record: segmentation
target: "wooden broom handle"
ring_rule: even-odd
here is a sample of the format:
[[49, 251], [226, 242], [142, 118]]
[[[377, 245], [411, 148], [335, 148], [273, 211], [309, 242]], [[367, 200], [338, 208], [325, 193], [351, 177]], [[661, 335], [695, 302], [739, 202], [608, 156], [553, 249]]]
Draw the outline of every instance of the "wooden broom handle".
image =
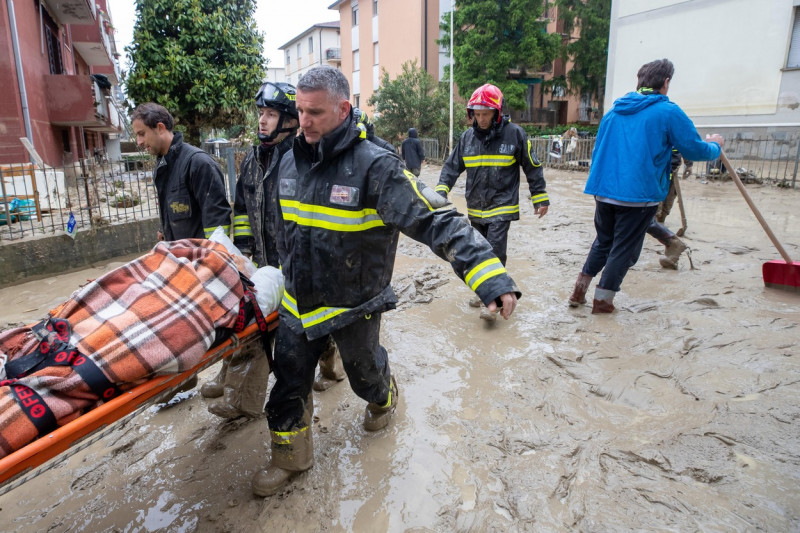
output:
[[755, 205], [734, 168], [726, 156], [723, 150], [720, 150], [720, 159], [723, 163], [732, 179], [736, 184], [747, 203], [772, 242], [787, 264], [792, 264], [792, 261], [788, 254], [770, 228], [758, 209]]

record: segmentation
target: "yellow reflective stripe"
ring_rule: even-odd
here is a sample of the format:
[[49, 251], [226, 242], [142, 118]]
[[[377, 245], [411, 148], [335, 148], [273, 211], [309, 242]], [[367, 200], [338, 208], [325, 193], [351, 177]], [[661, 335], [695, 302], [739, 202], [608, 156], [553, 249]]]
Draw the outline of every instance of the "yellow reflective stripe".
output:
[[467, 156], [463, 157], [464, 163], [466, 168], [470, 168], [482, 166], [495, 166], [502, 167], [509, 166], [515, 163], [517, 159], [512, 155], [507, 156], [505, 155], [479, 155], [477, 156]]
[[282, 301], [283, 307], [293, 314], [302, 324], [305, 329], [323, 322], [350, 310], [349, 308], [321, 307], [301, 315], [298, 310], [296, 300], [285, 289]]
[[292, 221], [300, 225], [338, 231], [349, 232], [364, 231], [372, 228], [385, 226], [375, 209], [365, 209], [357, 211], [351, 211], [308, 204], [303, 204], [298, 201], [281, 199], [280, 203], [282, 210], [283, 220]]
[[298, 437], [309, 429], [309, 425], [305, 427], [297, 430], [291, 431], [286, 431], [282, 432], [276, 431], [272, 432], [273, 435], [272, 442], [277, 445], [291, 445], [294, 438]]
[[437, 184], [436, 188], [435, 186], [435, 191], [438, 192], [442, 191], [446, 193], [449, 193], [451, 188], [446, 185], [442, 184]]
[[549, 201], [549, 198], [547, 193], [540, 193], [542, 194], [535, 195], [531, 197], [531, 200], [533, 204], [539, 203], [545, 201]]
[[367, 138], [367, 134], [366, 127], [365, 125], [359, 122], [357, 126], [360, 131], [359, 137], [362, 139], [366, 139]]
[[468, 209], [468, 215], [478, 218], [489, 218], [502, 215], [518, 213], [520, 212], [520, 208], [518, 204], [517, 205], [507, 206], [503, 206], [486, 211], [475, 209]]
[[204, 228], [204, 234], [206, 238], [210, 237], [212, 233], [216, 230], [217, 227], [221, 227], [226, 235], [229, 233], [230, 229], [230, 225], [225, 225], [223, 226], [216, 226], [209, 228]]
[[474, 292], [485, 280], [507, 272], [505, 268], [496, 256], [481, 263], [468, 272], [465, 278], [465, 282]]
[[416, 176], [408, 170], [404, 169], [404, 175], [408, 178], [410, 182], [412, 187], [417, 195], [425, 204], [431, 211], [435, 210], [424, 196], [420, 192], [418, 188], [418, 182]]
[[532, 149], [532, 144], [530, 139], [528, 139], [527, 143], [527, 147], [529, 159], [531, 163], [534, 167], [538, 167], [542, 165], [539, 163], [534, 162], [532, 155], [531, 157]]
[[250, 227], [246, 227], [234, 226], [233, 235], [235, 237], [252, 237], [253, 233]]
[[249, 225], [249, 216], [247, 215], [238, 215], [234, 216], [234, 225], [239, 224], [245, 224]]

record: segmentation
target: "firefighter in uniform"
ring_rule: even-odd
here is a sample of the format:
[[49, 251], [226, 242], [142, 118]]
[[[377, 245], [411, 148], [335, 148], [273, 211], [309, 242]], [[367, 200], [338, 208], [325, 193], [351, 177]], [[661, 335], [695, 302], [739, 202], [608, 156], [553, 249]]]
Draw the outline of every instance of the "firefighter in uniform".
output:
[[[226, 234], [230, 231], [231, 209], [225, 193], [223, 174], [219, 165], [211, 156], [202, 150], [184, 142], [182, 132], [173, 132], [174, 118], [168, 110], [160, 105], [150, 102], [138, 106], [132, 111], [131, 122], [138, 145], [157, 158], [153, 178], [157, 193], [160, 219], [160, 228], [157, 234], [157, 239], [170, 241], [188, 238], [208, 238], [220, 226]], [[193, 374], [175, 393], [192, 389], [197, 385], [197, 376]]]
[[[520, 166], [526, 175], [535, 213], [541, 218], [548, 212], [549, 200], [542, 168], [523, 129], [512, 123], [501, 113], [503, 96], [499, 88], [490, 84], [485, 84], [474, 91], [467, 105], [467, 117], [473, 121], [472, 127], [464, 132], [455, 148], [443, 166], [435, 191], [446, 198], [462, 172], [467, 171], [466, 196], [468, 217], [472, 226], [486, 238], [501, 261], [505, 266], [508, 236], [511, 221], [519, 219]], [[495, 320], [496, 315], [483, 308], [480, 317], [487, 320]], [[474, 307], [481, 307], [480, 298], [473, 298], [469, 304]]]
[[184, 142], [182, 132], [173, 132], [174, 119], [167, 109], [155, 103], [146, 103], [138, 106], [132, 113], [132, 125], [138, 144], [157, 158], [153, 177], [158, 196], [161, 226], [158, 236], [159, 240], [171, 241], [187, 238], [208, 238], [217, 227], [222, 227], [227, 235], [230, 228], [231, 209], [225, 193], [224, 180], [220, 166], [209, 154]]
[[295, 474], [313, 467], [311, 390], [316, 362], [332, 336], [338, 346], [352, 390], [367, 403], [363, 424], [368, 432], [387, 426], [399, 401], [397, 384], [389, 366], [387, 352], [379, 343], [381, 314], [396, 307], [397, 298], [390, 285], [399, 232], [430, 246], [438, 256], [450, 262], [456, 274], [494, 310], [501, 306], [504, 319], [511, 315], [520, 293], [487, 242], [454, 210], [436, 210], [418, 191], [415, 177], [404, 169], [399, 157], [367, 141], [365, 131], [358, 128], [349, 100], [349, 85], [342, 72], [330, 67], [314, 67], [301, 78], [297, 86], [297, 104], [302, 132], [281, 162], [279, 173], [279, 210], [282, 222], [277, 229], [285, 286], [275, 346], [275, 382], [266, 407], [272, 450], [270, 465], [253, 478], [253, 492], [260, 497], [277, 493]]

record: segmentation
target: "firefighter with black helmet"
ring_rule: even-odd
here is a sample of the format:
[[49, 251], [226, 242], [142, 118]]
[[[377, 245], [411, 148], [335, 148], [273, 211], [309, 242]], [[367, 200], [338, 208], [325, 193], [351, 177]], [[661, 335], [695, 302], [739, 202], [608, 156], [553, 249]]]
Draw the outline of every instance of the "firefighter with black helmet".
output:
[[[499, 88], [490, 84], [485, 84], [474, 91], [467, 105], [467, 116], [472, 122], [472, 127], [464, 132], [455, 148], [444, 164], [435, 190], [446, 198], [462, 172], [467, 171], [466, 194], [467, 212], [471, 225], [489, 241], [495, 253], [505, 266], [508, 235], [511, 221], [519, 219], [520, 207], [519, 202], [520, 166], [526, 175], [534, 211], [540, 218], [546, 214], [550, 203], [542, 168], [523, 129], [509, 121], [508, 117], [502, 114], [503, 96]], [[484, 307], [481, 312], [481, 318], [494, 321], [496, 316]], [[481, 307], [481, 299], [473, 298], [469, 304], [474, 307]]]

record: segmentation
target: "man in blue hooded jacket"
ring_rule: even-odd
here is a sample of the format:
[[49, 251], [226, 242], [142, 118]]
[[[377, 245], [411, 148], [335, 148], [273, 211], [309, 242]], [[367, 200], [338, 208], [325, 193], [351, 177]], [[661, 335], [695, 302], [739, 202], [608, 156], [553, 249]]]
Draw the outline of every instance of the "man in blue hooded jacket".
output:
[[674, 72], [674, 66], [667, 58], [645, 64], [639, 69], [637, 91], [631, 92], [616, 100], [613, 107], [602, 119], [592, 157], [592, 164], [584, 193], [595, 196], [596, 206], [594, 221], [597, 234], [568, 303], [574, 307], [586, 303], [585, 295], [592, 278], [602, 271], [602, 275], [595, 291], [592, 313], [611, 313], [614, 309], [613, 300], [629, 268], [637, 262], [646, 232], [657, 211], [659, 203], [666, 197], [670, 183], [670, 166], [672, 147], [676, 147], [685, 157], [694, 161], [711, 160], [719, 157], [723, 140], [719, 134], [707, 136], [704, 143], [691, 121], [677, 105], [669, 101], [667, 95]]

